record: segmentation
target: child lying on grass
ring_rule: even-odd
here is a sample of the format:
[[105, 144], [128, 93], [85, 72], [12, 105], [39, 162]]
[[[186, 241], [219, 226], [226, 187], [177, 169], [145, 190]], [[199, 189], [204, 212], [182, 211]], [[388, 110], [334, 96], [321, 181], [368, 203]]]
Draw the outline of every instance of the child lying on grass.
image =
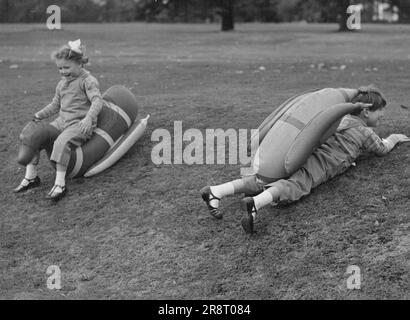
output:
[[246, 207], [246, 212], [240, 221], [245, 232], [251, 234], [254, 230], [254, 222], [259, 210], [270, 203], [287, 202], [293, 202], [310, 193], [312, 189], [347, 170], [358, 157], [364, 153], [372, 153], [380, 156], [389, 153], [397, 143], [410, 141], [408, 137], [402, 134], [393, 134], [383, 140], [370, 128], [378, 126], [386, 105], [386, 100], [380, 90], [372, 86], [359, 88], [359, 94], [350, 101], [360, 107], [357, 113], [347, 115], [342, 120], [336, 132], [308, 158], [304, 165], [289, 178], [276, 181], [272, 183], [267, 183], [254, 175], [215, 186], [207, 186], [201, 189], [201, 195], [207, 206], [212, 216], [218, 219], [222, 219], [222, 214], [219, 208], [219, 203], [222, 198], [229, 195], [244, 193], [248, 195], [257, 195], [253, 197], [246, 197], [242, 200]]

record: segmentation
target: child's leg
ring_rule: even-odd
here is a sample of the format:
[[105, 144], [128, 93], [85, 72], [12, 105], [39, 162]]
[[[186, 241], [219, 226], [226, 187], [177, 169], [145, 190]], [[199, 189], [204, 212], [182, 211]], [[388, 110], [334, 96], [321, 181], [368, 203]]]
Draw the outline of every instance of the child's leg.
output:
[[242, 218], [241, 221], [242, 226], [246, 233], [253, 233], [254, 223], [258, 210], [273, 202], [286, 201], [286, 202], [299, 200], [304, 195], [308, 194], [313, 184], [311, 177], [306, 170], [303, 168], [299, 170], [287, 180], [279, 180], [273, 183], [269, 184], [267, 189], [258, 195], [253, 197], [247, 197], [243, 199], [247, 212]]
[[222, 215], [219, 210], [219, 203], [222, 198], [226, 196], [243, 193], [248, 194], [254, 194], [263, 190], [262, 188], [262, 184], [258, 182], [256, 176], [250, 176], [239, 179], [219, 185], [201, 188], [201, 194], [203, 199], [207, 204], [210, 211], [213, 216], [217, 218], [222, 218]]
[[26, 166], [26, 169], [24, 178], [21, 182], [14, 190], [16, 193], [24, 191], [35, 187], [39, 185], [40, 183], [40, 179], [38, 176], [37, 170], [37, 166], [39, 162], [39, 150], [35, 155], [31, 162]]
[[258, 211], [265, 206], [273, 202], [293, 202], [298, 200], [304, 196], [310, 194], [311, 190], [336, 175], [345, 171], [347, 167], [345, 162], [340, 161], [336, 159], [329, 153], [323, 152], [320, 149], [308, 158], [304, 166], [297, 171], [288, 179], [283, 179], [269, 184], [265, 186], [265, 191], [252, 198], [248, 197], [243, 200], [247, 207], [247, 215], [242, 218], [242, 225], [246, 232], [251, 233], [253, 230], [253, 222]]
[[63, 131], [57, 138], [54, 143], [52, 153], [49, 159], [56, 162], [56, 177], [54, 186], [48, 194], [48, 198], [55, 199], [60, 197], [66, 192], [65, 181], [65, 177], [71, 154], [71, 146], [79, 146], [89, 139], [88, 135], [82, 133], [78, 125], [74, 124]]
[[256, 210], [258, 210], [269, 204], [273, 202], [277, 203], [278, 202], [287, 203], [296, 201], [303, 197], [311, 193], [312, 188], [320, 184], [319, 181], [315, 181], [313, 176], [307, 170], [303, 167], [300, 169], [287, 180], [283, 179], [277, 181], [266, 186], [267, 187], [264, 192], [254, 197], [253, 197], [255, 204]]
[[217, 197], [222, 198], [226, 196], [243, 193], [248, 194], [253, 194], [263, 191], [263, 183], [259, 182], [258, 181], [255, 175], [252, 175], [226, 183], [219, 185], [210, 187], [213, 194]]
[[28, 179], [34, 179], [38, 175], [37, 171], [37, 167], [39, 162], [40, 153], [38, 150], [33, 159], [26, 167], [25, 178]]
[[65, 179], [67, 168], [68, 167], [62, 164], [58, 163], [56, 165], [56, 174], [55, 185], [58, 185], [64, 187], [65, 185]]
[[67, 167], [67, 166], [57, 163], [56, 166], [56, 175], [55, 182], [53, 187], [50, 191], [47, 196], [48, 199], [52, 199], [57, 200], [64, 196], [67, 191], [67, 189], [65, 186], [65, 178]]

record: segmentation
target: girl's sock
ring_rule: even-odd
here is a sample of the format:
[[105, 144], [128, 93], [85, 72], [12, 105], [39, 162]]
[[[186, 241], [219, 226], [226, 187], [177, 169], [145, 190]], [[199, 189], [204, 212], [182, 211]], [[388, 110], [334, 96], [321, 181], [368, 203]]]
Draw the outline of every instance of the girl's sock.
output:
[[[213, 195], [216, 197], [221, 199], [222, 198], [229, 195], [233, 195], [234, 193], [234, 185], [230, 182], [215, 186], [211, 186], [210, 189]], [[210, 205], [216, 208], [220, 207], [219, 206], [219, 200], [214, 199], [216, 200], [210, 200]]]
[[37, 166], [31, 163], [26, 166], [25, 179], [31, 180], [37, 177]]
[[66, 171], [66, 167], [61, 165], [57, 164], [56, 169], [56, 174], [55, 185], [64, 186], [65, 186], [65, 179]]

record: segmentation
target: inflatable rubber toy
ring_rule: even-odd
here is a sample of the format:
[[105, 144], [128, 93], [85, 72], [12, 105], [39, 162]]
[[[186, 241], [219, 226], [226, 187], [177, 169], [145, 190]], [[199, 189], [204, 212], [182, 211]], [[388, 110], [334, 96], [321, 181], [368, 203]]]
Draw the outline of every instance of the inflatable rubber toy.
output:
[[348, 104], [358, 93], [358, 89], [327, 88], [319, 90], [306, 92], [291, 98], [284, 103], [265, 119], [258, 129], [259, 135], [252, 136], [251, 141], [259, 138], [259, 146], [252, 161], [253, 172], [266, 183], [289, 177], [302, 166], [315, 149], [326, 141], [336, 130], [343, 116], [354, 111], [358, 108], [352, 104]]
[[290, 98], [284, 102], [271, 113], [259, 126], [257, 130], [257, 134], [251, 137], [249, 144], [249, 146], [255, 142], [259, 145], [268, 132], [272, 126], [274, 121], [290, 108], [294, 104], [302, 99], [303, 97], [312, 92], [317, 91], [317, 90], [311, 90], [294, 96]]
[[[111, 87], [102, 95], [105, 102], [97, 120], [97, 126], [91, 138], [81, 146], [72, 149], [70, 159], [67, 170], [67, 176], [73, 178], [83, 176], [92, 165], [102, 158], [113, 145], [118, 141], [117, 148], [121, 145], [120, 137], [125, 136], [134, 124], [138, 113], [138, 107], [136, 98], [125, 86], [116, 85]], [[23, 165], [27, 165], [31, 161], [38, 150], [45, 149], [49, 158], [52, 151], [54, 141], [60, 133], [55, 127], [45, 123], [32, 121], [25, 126], [20, 135], [21, 144], [19, 149], [18, 158], [18, 162]], [[121, 157], [132, 145], [129, 141], [125, 147], [126, 151], [122, 151]], [[132, 140], [135, 144], [136, 139]], [[104, 167], [106, 170], [109, 166]]]
[[93, 165], [87, 171], [84, 175], [84, 177], [90, 177], [99, 173], [103, 171], [107, 168], [111, 166], [118, 161], [143, 134], [146, 128], [148, 120], [150, 116], [148, 115], [147, 117], [138, 121], [135, 121], [133, 125], [129, 129], [126, 134], [119, 138], [111, 148], [106, 153], [103, 158]]

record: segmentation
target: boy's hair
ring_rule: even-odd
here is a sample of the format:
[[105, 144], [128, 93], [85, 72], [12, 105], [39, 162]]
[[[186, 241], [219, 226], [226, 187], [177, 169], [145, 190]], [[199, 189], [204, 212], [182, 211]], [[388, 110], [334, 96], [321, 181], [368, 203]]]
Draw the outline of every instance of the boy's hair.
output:
[[70, 47], [66, 45], [64, 45], [59, 49], [51, 54], [51, 57], [53, 60], [60, 59], [70, 60], [82, 65], [86, 64], [89, 60], [89, 58], [82, 53], [79, 53], [70, 49]]
[[[382, 92], [376, 87], [372, 84], [368, 86], [361, 87], [358, 89], [359, 91], [357, 95], [353, 98], [351, 102], [354, 103], [359, 102], [372, 104], [372, 106], [368, 108], [371, 111], [375, 111], [381, 109], [385, 107], [387, 103], [386, 99]], [[358, 110], [350, 114], [354, 115], [358, 115], [360, 114], [362, 110]]]

